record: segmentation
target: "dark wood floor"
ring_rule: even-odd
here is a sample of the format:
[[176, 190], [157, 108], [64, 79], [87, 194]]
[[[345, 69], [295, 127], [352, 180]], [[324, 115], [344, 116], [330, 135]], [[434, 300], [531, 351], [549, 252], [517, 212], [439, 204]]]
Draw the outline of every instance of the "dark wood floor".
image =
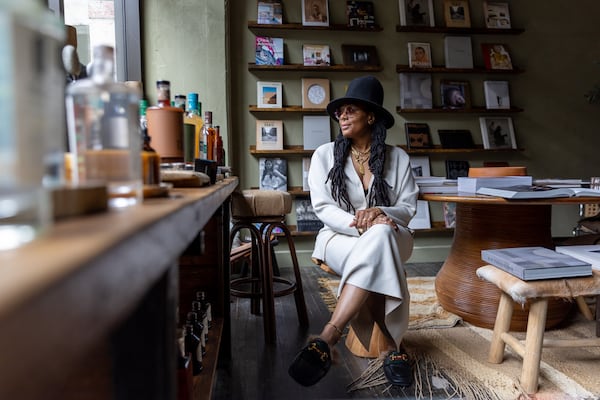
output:
[[[221, 366], [217, 372], [217, 377], [213, 393], [213, 399], [221, 400], [230, 399], [281, 399], [290, 400], [366, 398], [392, 397], [398, 399], [414, 399], [411, 389], [405, 393], [399, 388], [387, 397], [373, 391], [365, 390], [348, 393], [346, 387], [366, 368], [368, 360], [353, 356], [341, 343], [336, 348], [338, 353], [337, 362], [332, 367], [326, 377], [313, 387], [304, 387], [296, 383], [287, 373], [288, 366], [297, 352], [306, 342], [308, 336], [319, 333], [322, 327], [329, 319], [330, 313], [319, 295], [320, 290], [317, 280], [320, 276], [330, 276], [315, 266], [302, 267], [304, 291], [308, 310], [310, 325], [307, 329], [299, 327], [293, 296], [287, 296], [276, 299], [277, 332], [277, 342], [273, 345], [265, 345], [263, 337], [262, 317], [250, 314], [248, 299], [232, 297], [231, 308], [232, 330], [232, 357], [229, 366]], [[408, 276], [435, 276], [442, 263], [416, 263], [407, 265]], [[290, 273], [287, 268], [282, 268], [282, 276]]]

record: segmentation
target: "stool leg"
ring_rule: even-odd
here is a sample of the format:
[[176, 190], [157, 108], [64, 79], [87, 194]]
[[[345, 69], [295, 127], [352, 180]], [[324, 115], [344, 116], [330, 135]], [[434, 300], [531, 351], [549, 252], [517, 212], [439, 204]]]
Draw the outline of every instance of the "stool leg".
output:
[[[262, 285], [262, 291], [263, 295], [262, 299], [263, 305], [263, 321], [265, 342], [270, 343], [274, 343], [276, 338], [276, 330], [274, 300], [273, 277], [271, 243], [268, 236], [263, 242], [262, 252], [264, 261], [261, 265]], [[270, 235], [270, 230], [268, 230], [268, 234]]]
[[528, 394], [535, 393], [537, 390], [543, 340], [547, 313], [547, 299], [538, 299], [533, 301], [530, 307], [528, 321], [525, 344], [525, 352], [523, 362], [523, 367], [521, 375], [521, 384], [523, 388]]
[[596, 336], [599, 337], [600, 337], [600, 295], [596, 295], [596, 305], [595, 309], [596, 329]]
[[501, 292], [500, 300], [496, 317], [493, 334], [491, 342], [490, 351], [488, 357], [488, 362], [497, 364], [502, 363], [506, 344], [501, 337], [503, 333], [507, 333], [509, 331], [513, 310], [513, 304], [512, 299], [508, 294]]
[[288, 245], [290, 254], [292, 261], [295, 278], [295, 283], [296, 287], [294, 292], [294, 296], [298, 318], [301, 326], [308, 326], [308, 318], [305, 300], [303, 290], [301, 274], [294, 244], [290, 231], [285, 224], [278, 224], [279, 226], [284, 232]]

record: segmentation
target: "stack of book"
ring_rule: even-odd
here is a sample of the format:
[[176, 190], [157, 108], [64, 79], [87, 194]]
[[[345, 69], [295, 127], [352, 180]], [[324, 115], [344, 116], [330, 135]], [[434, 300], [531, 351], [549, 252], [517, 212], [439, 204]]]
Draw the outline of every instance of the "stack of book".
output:
[[538, 280], [560, 278], [583, 277], [592, 275], [592, 267], [590, 263], [581, 260], [572, 256], [542, 247], [536, 246], [531, 247], [523, 247], [496, 249], [481, 250], [481, 259], [525, 281], [532, 280]]
[[458, 193], [457, 180], [451, 179], [447, 179], [446, 177], [430, 176], [419, 176], [415, 177], [415, 181], [419, 187], [420, 193], [432, 193], [453, 194]]
[[532, 185], [532, 176], [499, 176], [497, 177], [458, 177], [458, 191], [468, 193], [479, 193], [479, 188], [502, 188], [520, 185]]

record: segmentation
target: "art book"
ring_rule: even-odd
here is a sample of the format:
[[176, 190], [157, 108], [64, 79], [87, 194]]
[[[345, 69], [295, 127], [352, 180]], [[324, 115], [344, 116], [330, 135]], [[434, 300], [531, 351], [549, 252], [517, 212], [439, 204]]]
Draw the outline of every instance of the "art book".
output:
[[470, 17], [469, 0], [443, 0], [444, 14], [445, 23], [447, 28], [448, 27], [469, 28], [471, 25]]
[[440, 139], [441, 147], [451, 149], [464, 149], [475, 148], [475, 145], [473, 139], [469, 130], [460, 129], [456, 130], [440, 129], [439, 128], [438, 133]]
[[489, 2], [483, 1], [483, 7], [485, 23], [487, 28], [496, 29], [511, 29], [511, 23], [508, 2]]
[[349, 27], [361, 29], [371, 29], [376, 28], [374, 10], [374, 4], [370, 1], [355, 1], [347, 0], [346, 5], [347, 23]]
[[256, 150], [283, 150], [283, 122], [280, 120], [256, 120]]
[[259, 158], [259, 189], [264, 190], [272, 190], [287, 191], [287, 160], [280, 158]]
[[446, 68], [456, 68], [473, 69], [473, 61], [471, 37], [467, 36], [446, 36], [444, 39], [444, 44], [445, 64]]
[[331, 121], [330, 117], [326, 115], [322, 116], [307, 116], [306, 114], [303, 118], [303, 146], [304, 150], [314, 150], [321, 145], [331, 141]]
[[591, 264], [593, 269], [600, 270], [600, 245], [573, 245], [569, 246], [557, 246], [555, 250], [560, 253], [572, 256], [583, 261]]
[[470, 165], [468, 161], [464, 160], [445, 160], [446, 172], [446, 178], [451, 179], [456, 179], [456, 180], [460, 177], [468, 177], [468, 173]]
[[258, 8], [257, 17], [257, 24], [283, 24], [283, 18], [282, 5], [281, 1], [275, 0], [270, 1], [267, 0], [263, 1], [257, 1]]
[[408, 42], [407, 45], [408, 49], [409, 65], [410, 68], [432, 68], [431, 53], [431, 48], [430, 43], [418, 42]]
[[303, 44], [303, 62], [304, 66], [329, 66], [331, 63], [330, 53], [330, 49], [328, 45]]
[[421, 73], [399, 73], [400, 89], [400, 107], [408, 109], [432, 109], [432, 79], [431, 74]]
[[448, 228], [455, 228], [456, 224], [456, 203], [452, 202], [444, 202], [443, 205], [443, 211], [445, 227]]
[[432, 148], [432, 144], [429, 127], [427, 123], [405, 123], [405, 129], [407, 140], [407, 145], [408, 149]]
[[256, 65], [284, 65], [284, 57], [283, 38], [276, 38], [261, 36], [255, 36], [255, 61]]
[[302, 160], [302, 173], [303, 183], [302, 190], [305, 191], [310, 191], [310, 189], [308, 183], [308, 175], [310, 167], [311, 159], [310, 157], [303, 157]]
[[297, 231], [302, 232], [316, 232], [320, 230], [324, 225], [319, 219], [313, 209], [310, 198], [296, 198], [295, 203], [297, 226]]
[[592, 270], [591, 264], [568, 255], [564, 254], [543, 247], [535, 246], [530, 247], [523, 247], [481, 250], [481, 259], [523, 280], [535, 280], [574, 277], [592, 276]]
[[510, 55], [507, 47], [505, 44], [491, 43], [482, 43], [481, 45], [485, 67], [488, 69], [493, 70], [499, 69], [502, 70], [512, 70], [513, 67]]
[[442, 107], [452, 109], [464, 109], [470, 107], [470, 98], [469, 81], [462, 81], [440, 80], [441, 99]]
[[480, 189], [484, 187], [491, 188], [501, 188], [520, 185], [527, 186], [532, 185], [533, 180], [531, 176], [498, 176], [494, 177], [458, 177], [458, 189], [460, 192], [475, 193]]
[[405, 26], [429, 26], [433, 27], [435, 25], [433, 0], [399, 0], [400, 25]]
[[486, 109], [510, 109], [510, 105], [509, 86], [508, 81], [495, 81], [487, 80], [483, 82], [484, 88], [484, 92], [486, 104]]
[[411, 155], [409, 160], [412, 171], [414, 177], [420, 177], [431, 176], [430, 161], [428, 156], [419, 156]]
[[514, 185], [516, 186], [500, 187], [481, 187], [477, 190], [477, 194], [482, 194], [506, 198], [509, 199], [535, 199], [550, 198], [573, 197], [600, 197], [600, 189], [580, 188], [551, 188], [543, 186], [529, 185]]
[[416, 213], [410, 221], [409, 220], [408, 228], [413, 229], [431, 229], [431, 221], [430, 214], [429, 205], [428, 201], [421, 200], [417, 200], [417, 204]]

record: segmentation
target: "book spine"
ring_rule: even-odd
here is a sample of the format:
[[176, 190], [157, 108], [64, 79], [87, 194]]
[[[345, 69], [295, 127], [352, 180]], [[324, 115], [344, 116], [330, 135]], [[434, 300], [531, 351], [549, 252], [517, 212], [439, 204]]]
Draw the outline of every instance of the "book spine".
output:
[[509, 261], [504, 258], [500, 257], [485, 251], [482, 251], [481, 255], [481, 259], [497, 267], [502, 270], [511, 274], [521, 279], [524, 279], [523, 272], [522, 268], [520, 268], [515, 264]]

